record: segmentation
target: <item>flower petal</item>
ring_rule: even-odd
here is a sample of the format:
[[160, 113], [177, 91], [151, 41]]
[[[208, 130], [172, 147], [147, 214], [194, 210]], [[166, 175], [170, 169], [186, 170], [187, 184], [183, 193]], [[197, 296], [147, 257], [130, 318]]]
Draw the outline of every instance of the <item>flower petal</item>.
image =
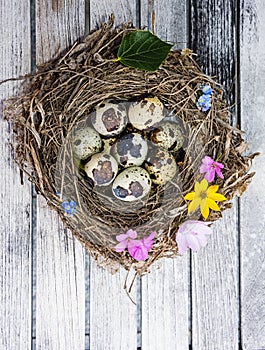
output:
[[224, 166], [223, 164], [218, 162], [214, 162], [214, 163], [216, 166], [216, 167], [221, 169], [225, 167]]
[[205, 175], [205, 179], [209, 182], [207, 183], [210, 183], [214, 180], [215, 176], [215, 169], [211, 167], [207, 172]]
[[197, 238], [197, 237], [191, 234], [192, 235], [188, 235], [186, 239], [189, 247], [190, 248], [194, 251], [196, 252], [201, 249], [200, 244]]
[[189, 213], [196, 210], [200, 204], [200, 198], [196, 197], [195, 197], [193, 201], [192, 200], [188, 207], [188, 213]]
[[195, 187], [194, 185], [195, 193], [201, 192], [200, 191], [200, 182], [195, 182]]
[[196, 232], [199, 235], [210, 235], [212, 233], [212, 229], [206, 225], [203, 224], [206, 222], [200, 221], [199, 224], [198, 224], [193, 228], [192, 232]]
[[216, 172], [218, 176], [222, 179], [224, 179], [224, 176], [221, 171], [220, 168], [216, 168]]
[[128, 249], [129, 253], [135, 260], [140, 261], [146, 260], [146, 259], [148, 256], [148, 251], [141, 241], [139, 240], [131, 240], [128, 245]]
[[208, 218], [209, 214], [209, 208], [205, 199], [205, 203], [203, 206], [201, 203], [200, 207], [202, 216], [206, 219]]
[[128, 238], [127, 234], [119, 234], [121, 235], [117, 235], [116, 238], [117, 241], [120, 242], [127, 239]]
[[202, 160], [203, 163], [209, 166], [213, 166], [212, 165], [214, 162], [214, 160], [209, 156], [205, 156]]
[[208, 237], [205, 235], [202, 234], [200, 235], [195, 236], [197, 237], [197, 239], [199, 242], [201, 246], [201, 247], [205, 247], [207, 244]]
[[206, 95], [211, 95], [213, 93], [212, 89], [210, 85], [204, 85], [201, 89], [202, 92]]
[[176, 237], [176, 241], [178, 246], [178, 250], [179, 254], [183, 255], [183, 254], [187, 252], [188, 248], [188, 244], [186, 240], [186, 237], [178, 233], [180, 232], [178, 230]]
[[213, 200], [216, 201], [223, 201], [228, 199], [223, 195], [219, 193], [213, 193], [209, 195], [208, 194], [208, 198]]
[[153, 239], [155, 236], [156, 232], [154, 230], [150, 235], [142, 238], [141, 241], [145, 247], [148, 251], [150, 250], [153, 244]]
[[206, 191], [208, 187], [208, 183], [206, 179], [205, 178], [201, 181], [200, 186], [200, 190], [202, 191]]
[[131, 229], [129, 229], [126, 233], [127, 237], [129, 237], [133, 239], [135, 239], [137, 236], [137, 232]]
[[184, 199], [187, 200], [193, 200], [195, 195], [195, 192], [191, 192], [189, 193], [186, 195], [185, 195]]
[[201, 174], [207, 172], [208, 172], [211, 167], [211, 166], [204, 164], [203, 163], [200, 167], [200, 172]]
[[207, 198], [207, 204], [209, 207], [211, 209], [215, 211], [220, 211], [220, 209], [218, 205], [217, 205], [215, 201], [209, 198]]
[[211, 185], [208, 189], [207, 191], [207, 195], [208, 197], [212, 195], [213, 194], [214, 194], [218, 191], [219, 187], [219, 185]]
[[116, 252], [120, 252], [124, 251], [127, 247], [128, 242], [125, 240], [122, 241], [115, 246], [115, 250]]

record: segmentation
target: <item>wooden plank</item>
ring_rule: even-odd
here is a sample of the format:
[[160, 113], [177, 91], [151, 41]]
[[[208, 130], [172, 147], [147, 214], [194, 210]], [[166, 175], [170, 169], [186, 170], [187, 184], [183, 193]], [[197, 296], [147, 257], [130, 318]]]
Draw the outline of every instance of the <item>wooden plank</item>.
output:
[[[188, 304], [189, 288], [189, 254], [178, 259], [163, 259], [160, 263], [162, 267], [158, 270], [152, 269], [152, 272], [142, 278], [142, 350], [174, 349], [178, 350], [188, 349], [189, 345], [189, 308]], [[141, 26], [145, 26], [150, 30], [155, 29], [155, 33], [162, 39], [170, 42], [177, 43], [176, 48], [180, 49], [187, 46], [187, 37], [186, 33], [187, 23], [187, 6], [185, 1], [168, 1], [163, 2], [157, 1], [149, 1], [141, 0]]]
[[55, 212], [50, 212], [44, 199], [41, 196], [38, 200], [37, 225], [37, 253], [36, 310], [36, 349], [56, 349], [61, 350], [83, 349], [85, 340], [85, 311], [84, 250], [79, 242], [73, 238], [69, 231], [63, 228], [58, 216]]
[[[124, 350], [122, 349], [135, 350], [137, 347], [137, 322], [136, 320], [137, 308], [128, 297], [123, 288], [126, 276], [125, 271], [121, 271], [112, 276], [108, 270], [98, 267], [94, 261], [91, 261], [90, 284], [90, 350], [104, 349], [105, 350]], [[135, 285], [130, 295], [136, 301]]]
[[[36, 310], [36, 349], [42, 349], [70, 350], [77, 349], [84, 349], [85, 345], [85, 283], [84, 276], [85, 252], [79, 241], [72, 237], [71, 233], [63, 228], [57, 215], [49, 210], [43, 199], [40, 195], [38, 199], [37, 228], [36, 242], [37, 252], [36, 257], [37, 263]], [[36, 0], [36, 60], [38, 64], [49, 59], [68, 46], [84, 33], [85, 22], [84, 14], [85, 5], [83, 0], [60, 0], [49, 2], [42, 0]]]
[[[13, 161], [13, 154], [8, 144], [12, 141], [11, 128], [2, 117], [2, 101], [0, 109], [0, 176], [1, 180], [0, 191], [0, 279], [0, 349], [17, 350], [30, 349], [31, 345], [31, 229], [30, 225], [31, 219], [31, 184], [24, 178], [25, 184], [21, 185], [19, 170]], [[0, 8], [0, 21], [2, 29], [0, 33], [1, 48], [0, 53], [0, 80], [22, 75], [30, 71], [30, 2], [26, 0], [22, 2], [14, 0], [10, 1], [2, 0]], [[0, 101], [17, 93], [19, 84], [15, 82], [0, 85]]]
[[239, 296], [238, 286], [237, 261], [238, 263], [236, 233], [236, 219], [235, 210], [231, 210], [223, 214], [222, 221], [214, 224], [214, 228], [212, 236], [206, 248], [197, 254], [193, 254], [192, 259], [192, 347], [195, 349], [209, 350], [220, 349], [229, 349], [233, 350], [238, 349], [238, 294]]
[[[237, 214], [236, 201], [232, 209], [224, 214], [222, 220], [214, 225], [214, 232], [208, 246], [201, 252], [192, 256], [192, 348], [201, 350], [224, 349], [238, 349], [238, 326], [239, 322], [238, 307], [239, 292], [238, 287], [238, 241]], [[228, 88], [229, 101], [233, 102], [234, 91], [235, 56], [236, 40], [235, 7], [234, 3], [228, 0], [211, 0], [207, 2], [200, 0], [191, 0], [191, 48], [195, 51], [202, 66], [208, 74], [217, 76], [217, 80]]]
[[149, 275], [142, 277], [142, 349], [145, 350], [164, 350], [171, 349], [182, 350], [189, 348], [189, 330], [188, 326], [189, 318], [188, 302], [189, 290], [189, 255], [184, 257], [175, 259], [164, 259], [160, 262], [161, 266], [159, 269], [152, 268]]
[[259, 150], [262, 154], [255, 160], [253, 168], [256, 174], [251, 185], [241, 200], [240, 212], [241, 236], [240, 254], [241, 258], [241, 308], [242, 348], [245, 350], [256, 350], [265, 349], [265, 305], [264, 301], [265, 279], [265, 259], [264, 228], [265, 216], [263, 194], [264, 194], [265, 172], [265, 156], [264, 152], [265, 146], [264, 136], [265, 124], [264, 114], [265, 106], [265, 97], [264, 93], [265, 79], [265, 70], [264, 66], [265, 52], [265, 43], [264, 39], [265, 29], [265, 19], [264, 2], [261, 0], [249, 1], [241, 1], [240, 26], [240, 67], [241, 103], [241, 128], [246, 131], [248, 146], [247, 153], [251, 153]]
[[115, 24], [118, 25], [132, 20], [135, 25], [138, 20], [137, 5], [137, 0], [126, 1], [128, 0], [114, 0], [116, 1], [106, 0], [98, 1], [94, 0], [90, 0], [90, 21], [89, 21], [91, 29], [100, 26], [102, 22], [106, 22], [112, 13], [115, 15]]
[[171, 42], [176, 44], [175, 49], [181, 49], [187, 47], [187, 43], [188, 23], [187, 19], [188, 17], [188, 1], [172, 0], [166, 0], [162, 1], [156, 0], [141, 0], [140, 2], [141, 16], [140, 14], [141, 23], [141, 27], [145, 27], [152, 31], [156, 34], [163, 40]]
[[[90, 287], [90, 350], [96, 350], [99, 346], [107, 350], [118, 349], [135, 350], [137, 346], [137, 308], [129, 299], [123, 289], [124, 282], [126, 277], [126, 272], [123, 270], [112, 276], [107, 270], [100, 269], [94, 262], [91, 262]], [[107, 20], [111, 13], [115, 13], [115, 22], [118, 24], [131, 20], [136, 21], [136, 1], [129, 2], [124, 0], [118, 1], [107, 0], [99, 2], [94, 0], [90, 1], [90, 15], [91, 29], [100, 24], [102, 20]], [[136, 301], [136, 288], [132, 289], [131, 297]]]

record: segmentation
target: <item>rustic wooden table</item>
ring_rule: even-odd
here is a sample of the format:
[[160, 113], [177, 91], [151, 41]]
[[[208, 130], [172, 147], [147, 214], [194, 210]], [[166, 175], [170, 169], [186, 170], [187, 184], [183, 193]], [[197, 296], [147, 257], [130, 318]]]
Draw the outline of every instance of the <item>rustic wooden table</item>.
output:
[[[233, 208], [225, 213], [222, 221], [215, 224], [215, 232], [205, 250], [173, 260], [161, 261], [161, 268], [138, 280], [132, 294], [138, 305], [134, 306], [123, 291], [124, 271], [112, 276], [107, 271], [98, 268], [72, 234], [63, 228], [56, 214], [48, 209], [43, 199], [33, 193], [30, 182], [21, 185], [19, 172], [12, 160], [12, 152], [7, 144], [11, 138], [8, 124], [0, 118], [0, 292], [0, 350], [82, 350], [187, 350], [260, 350], [265, 349], [264, 252], [265, 192], [265, 140], [265, 4], [263, 0], [100, 0], [0, 0], [0, 44], [0, 79], [18, 76], [34, 70], [36, 65], [54, 56], [108, 17], [114, 11], [117, 24], [131, 19], [137, 25], [153, 29], [162, 39], [176, 43], [176, 48], [190, 47], [197, 53], [201, 64], [207, 73], [217, 76], [218, 81], [227, 88], [230, 102], [236, 104], [233, 122], [247, 131], [248, 152], [260, 150], [263, 154], [255, 161], [254, 168], [257, 173], [251, 185], [241, 200], [234, 200]], [[1, 100], [15, 93], [19, 84], [15, 81], [0, 86]]]

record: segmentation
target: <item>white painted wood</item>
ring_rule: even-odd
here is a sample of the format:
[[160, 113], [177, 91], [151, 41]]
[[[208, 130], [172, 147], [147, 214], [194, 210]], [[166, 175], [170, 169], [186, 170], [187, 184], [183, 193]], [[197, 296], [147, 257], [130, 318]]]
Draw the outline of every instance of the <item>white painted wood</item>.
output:
[[261, 154], [254, 162], [253, 170], [257, 172], [252, 183], [247, 191], [241, 199], [241, 238], [240, 242], [241, 268], [241, 306], [242, 318], [241, 322], [242, 334], [242, 349], [247, 350], [261, 350], [265, 349], [265, 248], [264, 240], [265, 220], [264, 186], [265, 180], [265, 120], [264, 116], [265, 106], [265, 69], [264, 65], [265, 57], [265, 19], [264, 0], [247, 1], [241, 1], [241, 11], [240, 15], [241, 21], [240, 61], [241, 107], [241, 128], [247, 131], [248, 154], [260, 150]]
[[[101, 269], [93, 262], [91, 262], [90, 287], [90, 350], [115, 350], [135, 350], [137, 346], [137, 307], [130, 301], [123, 288], [126, 275], [126, 271], [122, 271], [112, 276], [107, 270]], [[98, 25], [102, 20], [106, 20], [111, 13], [115, 13], [115, 20], [117, 24], [131, 20], [136, 21], [136, 2], [121, 0], [117, 1], [107, 0], [102, 1], [90, 0], [91, 29]], [[136, 288], [132, 289], [131, 297], [136, 301]]]
[[[223, 214], [223, 218], [214, 225], [214, 230], [207, 247], [197, 254], [192, 254], [192, 348], [203, 350], [217, 350], [229, 349], [234, 350], [238, 349], [239, 305], [238, 274], [238, 222], [237, 204], [235, 199], [233, 208]], [[235, 5], [230, 0], [211, 0], [207, 2], [200, 0], [191, 0], [191, 47], [198, 55], [198, 60], [207, 73], [211, 75], [217, 75], [216, 80], [228, 87], [228, 98], [233, 103], [234, 92], [229, 90], [233, 86], [236, 49]]]
[[189, 278], [188, 274], [189, 268], [189, 256], [175, 259], [164, 259], [158, 263], [162, 265], [159, 269], [151, 268], [151, 273], [142, 277], [142, 350], [166, 350], [170, 349], [179, 350], [185, 350], [189, 348], [189, 331], [188, 327], [189, 317], [188, 303], [189, 291]]
[[[152, 272], [142, 278], [142, 350], [167, 350], [169, 349], [180, 350], [188, 349], [189, 345], [189, 307], [188, 303], [189, 293], [189, 254], [180, 258], [173, 259], [163, 259], [159, 270], [152, 269]], [[171, 42], [176, 43], [176, 48], [180, 48], [186, 47], [188, 38], [186, 34], [187, 22], [186, 14], [187, 10], [185, 1], [168, 1], [164, 2], [156, 1], [145, 1], [141, 0], [141, 26], [145, 26], [149, 29], [154, 31], [161, 39]]]
[[[124, 350], [135, 350], [137, 347], [137, 327], [136, 320], [137, 308], [128, 297], [123, 288], [126, 276], [126, 272], [124, 271], [111, 275], [109, 271], [98, 267], [91, 258], [90, 288], [90, 350], [104, 349], [105, 350]], [[135, 290], [137, 285], [133, 285], [131, 296], [136, 303], [137, 300]]]
[[129, 0], [131, 1], [123, 0], [114, 0], [116, 1], [106, 0], [98, 1], [94, 0], [90, 0], [90, 28], [92, 29], [100, 26], [102, 22], [107, 22], [109, 17], [114, 13], [115, 19], [115, 24], [117, 25], [131, 21], [135, 24], [138, 17], [137, 9], [136, 4], [136, 0]]
[[181, 49], [187, 47], [188, 24], [188, 1], [174, 0], [166, 0], [162, 1], [156, 0], [140, 0], [141, 8], [141, 17], [140, 15], [141, 23], [141, 27], [145, 27], [152, 31], [156, 34], [163, 40], [168, 41], [174, 44], [176, 49]]
[[71, 235], [69, 231], [63, 228], [58, 216], [55, 212], [51, 212], [47, 207], [45, 200], [40, 196], [38, 200], [37, 224], [37, 264], [36, 299], [36, 349], [41, 349], [75, 350], [84, 349], [85, 339], [85, 311], [84, 250], [79, 242]]
[[[57, 215], [48, 208], [43, 198], [39, 196], [38, 203], [36, 249], [37, 270], [36, 301], [36, 349], [43, 350], [77, 350], [84, 349], [85, 344], [85, 251], [81, 245], [68, 230], [64, 230]], [[85, 5], [83, 0], [78, 1], [54, 0], [49, 2], [38, 0], [36, 4], [36, 44], [37, 64], [46, 61], [68, 46], [83, 34], [85, 22]]]
[[224, 213], [222, 220], [215, 223], [213, 227], [213, 233], [206, 248], [199, 252], [192, 255], [192, 348], [206, 350], [220, 350], [225, 349], [234, 350], [238, 349], [238, 297], [239, 293], [238, 288], [238, 278], [236, 266], [238, 262], [237, 249], [237, 234], [235, 228], [237, 219], [235, 210], [231, 210]]
[[[2, 119], [2, 104], [1, 102], [0, 121], [0, 176], [1, 180], [0, 189], [0, 349], [7, 350], [21, 350], [30, 349], [31, 345], [31, 229], [30, 225], [31, 215], [31, 186], [25, 177], [25, 185], [21, 185], [19, 169], [13, 162], [13, 155], [8, 143], [13, 140], [7, 122]], [[14, 0], [10, 1], [2, 0], [0, 7], [0, 21], [1, 25], [0, 38], [1, 47], [0, 54], [0, 80], [25, 74], [30, 70], [30, 27], [30, 2], [26, 0], [22, 2]], [[0, 85], [0, 101], [17, 93], [19, 83], [13, 82]]]

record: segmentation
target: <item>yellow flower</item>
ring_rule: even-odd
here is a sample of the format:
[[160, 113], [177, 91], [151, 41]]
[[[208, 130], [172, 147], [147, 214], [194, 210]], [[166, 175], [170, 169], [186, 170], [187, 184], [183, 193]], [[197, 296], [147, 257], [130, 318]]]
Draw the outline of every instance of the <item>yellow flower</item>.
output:
[[209, 209], [216, 211], [220, 211], [219, 207], [216, 203], [216, 201], [223, 201], [227, 199], [226, 197], [219, 193], [217, 193], [219, 186], [217, 185], [207, 186], [209, 185], [206, 179], [204, 179], [200, 182], [195, 182], [195, 192], [191, 192], [186, 195], [183, 199], [191, 201], [188, 207], [188, 213], [196, 210], [200, 206], [201, 213], [204, 218], [207, 219], [209, 215]]

